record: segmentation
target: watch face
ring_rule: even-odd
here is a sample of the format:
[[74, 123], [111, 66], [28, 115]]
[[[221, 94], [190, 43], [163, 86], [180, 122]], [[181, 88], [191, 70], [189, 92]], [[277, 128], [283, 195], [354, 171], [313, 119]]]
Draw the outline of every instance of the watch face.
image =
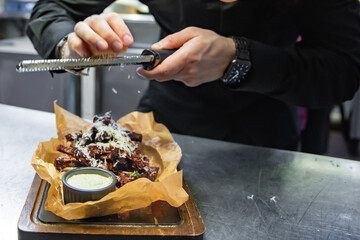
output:
[[241, 79], [243, 79], [251, 68], [251, 62], [247, 60], [239, 59], [235, 59], [232, 63], [228, 72], [223, 80], [224, 82], [229, 83], [240, 83]]

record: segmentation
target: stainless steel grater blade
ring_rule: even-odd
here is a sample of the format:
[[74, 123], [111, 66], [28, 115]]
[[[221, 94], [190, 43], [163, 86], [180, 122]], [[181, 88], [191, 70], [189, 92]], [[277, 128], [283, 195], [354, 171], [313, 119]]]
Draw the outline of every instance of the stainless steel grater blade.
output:
[[150, 63], [155, 61], [155, 57], [152, 55], [140, 55], [136, 56], [122, 56], [114, 58], [104, 59], [83, 58], [75, 59], [56, 59], [34, 60], [22, 60], [16, 67], [17, 72], [26, 72], [49, 71], [61, 70], [72, 69], [79, 69], [92, 67], [113, 66], [117, 66], [125, 64], [143, 64]]

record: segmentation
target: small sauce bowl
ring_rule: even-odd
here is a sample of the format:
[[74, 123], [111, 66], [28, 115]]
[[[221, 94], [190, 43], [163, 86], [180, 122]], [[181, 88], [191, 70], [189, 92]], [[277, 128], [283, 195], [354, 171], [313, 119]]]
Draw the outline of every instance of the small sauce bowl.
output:
[[65, 204], [72, 202], [78, 202], [95, 201], [100, 199], [109, 193], [115, 190], [117, 180], [115, 174], [110, 171], [98, 168], [92, 167], [85, 167], [73, 169], [65, 173], [62, 178], [63, 186], [63, 195]]

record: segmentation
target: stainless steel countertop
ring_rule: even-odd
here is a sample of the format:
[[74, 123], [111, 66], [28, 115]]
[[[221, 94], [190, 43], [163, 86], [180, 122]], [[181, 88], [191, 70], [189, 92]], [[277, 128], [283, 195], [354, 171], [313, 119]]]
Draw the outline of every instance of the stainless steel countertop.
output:
[[35, 174], [35, 171], [30, 164], [31, 158], [37, 147], [38, 142], [47, 141], [53, 137], [57, 137], [54, 114], [45, 112], [16, 107], [0, 104], [0, 183], [0, 230], [1, 234], [6, 233], [6, 239], [17, 239], [17, 222]]

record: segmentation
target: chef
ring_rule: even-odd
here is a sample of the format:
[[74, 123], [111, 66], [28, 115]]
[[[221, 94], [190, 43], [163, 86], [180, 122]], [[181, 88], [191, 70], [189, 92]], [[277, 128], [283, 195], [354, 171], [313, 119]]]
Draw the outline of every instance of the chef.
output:
[[[138, 74], [151, 81], [138, 106], [137, 110], [145, 112], [152, 111], [157, 121], [166, 125], [172, 132], [268, 147], [295, 150], [298, 146], [300, 135], [299, 120], [297, 106], [312, 108], [329, 107], [352, 98], [359, 86], [360, 72], [360, 21], [358, 0], [222, 0], [142, 0], [149, 8], [161, 28], [160, 40], [151, 47], [155, 49], [178, 49], [154, 70], [146, 71], [140, 67], [136, 70]], [[100, 12], [114, 1], [103, 0], [83, 1], [61, 0], [47, 1], [39, 0], [33, 10], [27, 32], [39, 54], [44, 58], [71, 58], [90, 57], [100, 52], [115, 55], [134, 43], [133, 36], [120, 16], [115, 13], [104, 14]]]

